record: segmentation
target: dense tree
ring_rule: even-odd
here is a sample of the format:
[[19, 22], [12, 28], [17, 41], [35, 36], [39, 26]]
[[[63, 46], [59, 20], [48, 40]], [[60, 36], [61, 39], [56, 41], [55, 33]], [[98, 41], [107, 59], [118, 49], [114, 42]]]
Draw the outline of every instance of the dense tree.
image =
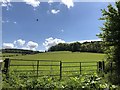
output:
[[103, 51], [102, 46], [101, 42], [102, 43], [101, 41], [96, 41], [92, 42], [87, 42], [81, 43], [77, 42], [71, 43], [67, 44], [69, 43], [60, 43], [54, 46], [50, 47], [48, 51], [66, 51], [79, 52], [89, 52], [102, 53]]
[[113, 69], [112, 67], [113, 74], [108, 77], [110, 77], [109, 81], [110, 80], [115, 84], [120, 84], [120, 1], [119, 1], [115, 3], [115, 7], [114, 7], [110, 4], [109, 6], [108, 4], [107, 10], [105, 9], [102, 10], [102, 15], [103, 15], [101, 19], [100, 17], [100, 20], [104, 20], [104, 25], [105, 26], [101, 27], [102, 32], [99, 35], [100, 38], [102, 39], [105, 46], [105, 50], [107, 54], [107, 59], [108, 73], [110, 68], [109, 66], [111, 66], [108, 64], [112, 62], [113, 64]]
[[91, 41], [93, 42], [86, 42], [82, 43], [80, 51], [83, 52], [92, 52], [99, 53], [103, 53], [103, 50], [101, 42], [102, 43], [101, 41], [93, 41], [95, 42]]
[[73, 43], [71, 43], [70, 46], [72, 52], [80, 51], [81, 43], [77, 42]]

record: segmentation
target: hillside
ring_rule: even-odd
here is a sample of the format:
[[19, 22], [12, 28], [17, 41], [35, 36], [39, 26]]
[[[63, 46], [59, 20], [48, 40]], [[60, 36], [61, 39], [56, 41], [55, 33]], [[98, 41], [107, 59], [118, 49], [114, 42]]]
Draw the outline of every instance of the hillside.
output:
[[57, 52], [50, 52], [42, 53], [31, 55], [26, 55], [22, 56], [12, 57], [10, 58], [15, 58], [19, 59], [18, 58], [24, 59], [28, 59], [37, 60], [35, 59], [40, 60], [53, 60], [68, 61], [94, 61], [103, 60], [105, 55], [106, 54], [94, 53], [80, 52], [72, 52], [64, 51], [61, 51]]
[[13, 53], [26, 54], [35, 54], [40, 52], [38, 51], [29, 50], [19, 49], [4, 49], [0, 50], [1, 51], [3, 52], [1, 53]]

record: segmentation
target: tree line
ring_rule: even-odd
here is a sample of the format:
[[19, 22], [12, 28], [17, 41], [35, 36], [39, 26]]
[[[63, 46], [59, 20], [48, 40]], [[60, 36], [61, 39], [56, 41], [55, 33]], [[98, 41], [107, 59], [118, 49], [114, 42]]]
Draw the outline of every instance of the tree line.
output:
[[78, 42], [70, 43], [60, 43], [54, 46], [52, 46], [48, 49], [49, 53], [51, 51], [66, 51], [79, 52], [90, 52], [99, 53], [103, 53], [102, 42], [103, 41], [93, 41], [89, 42], [86, 42], [82, 43]]
[[0, 50], [1, 51], [3, 52], [1, 53], [14, 53], [27, 54], [36, 54], [41, 52], [37, 51], [29, 50], [17, 49], [4, 49]]

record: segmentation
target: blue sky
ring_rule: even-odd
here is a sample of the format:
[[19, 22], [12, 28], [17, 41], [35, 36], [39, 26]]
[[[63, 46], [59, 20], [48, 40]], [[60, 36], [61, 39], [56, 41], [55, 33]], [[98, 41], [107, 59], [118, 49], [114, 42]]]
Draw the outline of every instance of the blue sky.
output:
[[[16, 3], [15, 2], [10, 4], [12, 4], [12, 6], [8, 8], [10, 9], [6, 9], [6, 7], [3, 7], [2, 12], [2, 18], [3, 22], [2, 26], [3, 36], [3, 43], [5, 44], [9, 43], [10, 44], [16, 44], [12, 47], [21, 48], [25, 48], [29, 47], [28, 43], [30, 44], [34, 44], [33, 47], [38, 50], [44, 50], [48, 48], [50, 46], [60, 42], [69, 42], [87, 40], [96, 40], [99, 38], [95, 35], [101, 32], [100, 31], [99, 27], [102, 26], [103, 21], [98, 20], [101, 16], [101, 9], [103, 9], [107, 7], [108, 3], [104, 2], [97, 2], [99, 3], [91, 2], [86, 3], [80, 2], [76, 2], [73, 7], [69, 8], [65, 5], [58, 2], [49, 4], [46, 2], [41, 2], [39, 6], [35, 8], [30, 5], [27, 4], [22, 2]], [[19, 43], [22, 42], [21, 47], [20, 45], [18, 46]], [[28, 42], [32, 41], [31, 42], [31, 43]], [[37, 46], [35, 45], [38, 44]]]

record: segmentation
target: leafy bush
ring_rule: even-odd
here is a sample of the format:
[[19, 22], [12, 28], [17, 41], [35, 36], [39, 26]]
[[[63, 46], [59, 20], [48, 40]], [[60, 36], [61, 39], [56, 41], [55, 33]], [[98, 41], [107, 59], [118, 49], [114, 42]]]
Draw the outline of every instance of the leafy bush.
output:
[[89, 90], [99, 90], [99, 89], [101, 90], [105, 88], [108, 88], [113, 90], [117, 88], [118, 87], [114, 85], [110, 85], [105, 82], [100, 76], [99, 78], [97, 74], [91, 75], [80, 75], [79, 77], [75, 77], [65, 78], [61, 80], [59, 80], [55, 78], [46, 76], [42, 77], [27, 77], [29, 76], [28, 73], [24, 74], [21, 78], [21, 74], [17, 74], [13, 72], [12, 71], [9, 75], [9, 78], [6, 78], [6, 76], [3, 76], [3, 90], [7, 88], [16, 88], [22, 90], [22, 89], [27, 90], [39, 90], [37, 89], [42, 90], [47, 90], [45, 89], [53, 90], [57, 90], [61, 89], [68, 90], [82, 90], [80, 89]]

